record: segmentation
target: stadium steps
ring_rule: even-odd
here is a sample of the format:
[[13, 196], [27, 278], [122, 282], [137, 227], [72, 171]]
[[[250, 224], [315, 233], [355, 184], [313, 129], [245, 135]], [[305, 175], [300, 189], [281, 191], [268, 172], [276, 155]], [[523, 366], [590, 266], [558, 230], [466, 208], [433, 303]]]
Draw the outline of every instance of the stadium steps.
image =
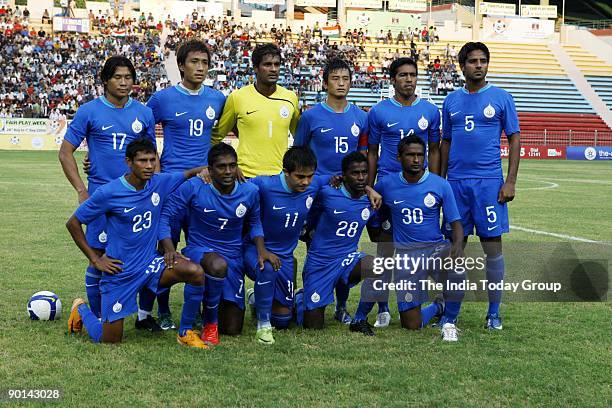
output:
[[587, 76], [586, 78], [591, 86], [605, 103], [608, 108], [612, 110], [612, 76]]
[[532, 113], [520, 112], [519, 116], [521, 131], [566, 131], [570, 130], [580, 132], [591, 132], [595, 131], [602, 132], [612, 131], [601, 118], [595, 114], [563, 114], [541, 113]]
[[563, 45], [563, 49], [570, 57], [575, 64], [584, 75], [591, 75], [608, 76], [612, 77], [612, 66], [607, 63], [595, 55], [586, 50], [579, 45]]

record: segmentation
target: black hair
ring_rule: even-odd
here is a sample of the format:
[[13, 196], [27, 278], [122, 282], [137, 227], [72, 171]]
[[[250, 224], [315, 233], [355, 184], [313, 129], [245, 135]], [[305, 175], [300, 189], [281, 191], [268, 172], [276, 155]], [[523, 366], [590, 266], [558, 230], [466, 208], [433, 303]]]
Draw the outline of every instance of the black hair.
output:
[[293, 146], [287, 150], [283, 157], [283, 169], [290, 173], [299, 169], [311, 169], [316, 170], [317, 166], [317, 160], [313, 151], [307, 146]]
[[237, 154], [235, 150], [232, 146], [226, 143], [222, 142], [215, 145], [209, 150], [208, 155], [208, 166], [212, 166], [218, 157], [223, 156], [229, 155], [233, 157], [233, 158], [237, 160]]
[[392, 62], [389, 68], [390, 79], [391, 78], [395, 78], [396, 75], [399, 68], [404, 65], [411, 65], [415, 67], [416, 74], [418, 75], [418, 66], [416, 62], [412, 59], [407, 57], [403, 57], [397, 59]]
[[418, 144], [422, 146], [424, 152], [426, 151], [426, 147], [425, 143], [420, 137], [415, 135], [411, 135], [402, 139], [401, 140], [398, 145], [397, 149], [398, 155], [402, 155], [401, 154], [404, 148], [411, 144]]
[[[176, 53], [177, 66], [184, 65], [186, 61], [187, 57], [190, 52], [202, 52], [207, 54], [209, 65], [211, 62], [211, 54], [209, 49], [207, 45], [202, 41], [197, 39], [193, 39], [185, 42], [180, 45]], [[183, 72], [179, 70], [182, 79], [183, 75]]]
[[262, 61], [265, 55], [278, 56], [282, 63], [281, 51], [275, 44], [269, 43], [265, 43], [263, 44], [258, 44], [252, 53], [251, 59], [253, 68], [257, 68]]
[[484, 43], [480, 42], [468, 42], [463, 45], [458, 54], [458, 61], [460, 66], [464, 65], [467, 59], [468, 54], [473, 51], [478, 50], [483, 51], [486, 57], [488, 63], [490, 60], [490, 53], [488, 47]]
[[108, 58], [105, 62], [100, 74], [101, 81], [105, 84], [107, 82], [112, 78], [116, 71], [117, 67], [126, 67], [130, 70], [134, 83], [136, 83], [136, 71], [133, 64], [127, 57], [115, 55]]
[[331, 58], [328, 62], [324, 69], [323, 74], [323, 82], [328, 82], [329, 74], [335, 71], [342, 70], [348, 70], [349, 76], [349, 80], [352, 80], [352, 72], [351, 67], [348, 62], [342, 59], [338, 58]]
[[366, 157], [364, 154], [355, 151], [350, 153], [343, 158], [341, 166], [342, 166], [342, 172], [343, 174], [348, 171], [348, 167], [349, 168], [351, 164], [356, 163], [362, 163], [362, 162], [366, 163], [368, 162]]
[[151, 153], [156, 153], [156, 145], [150, 139], [142, 138], [138, 138], [129, 143], [126, 149], [126, 157], [131, 160], [135, 158], [138, 152]]

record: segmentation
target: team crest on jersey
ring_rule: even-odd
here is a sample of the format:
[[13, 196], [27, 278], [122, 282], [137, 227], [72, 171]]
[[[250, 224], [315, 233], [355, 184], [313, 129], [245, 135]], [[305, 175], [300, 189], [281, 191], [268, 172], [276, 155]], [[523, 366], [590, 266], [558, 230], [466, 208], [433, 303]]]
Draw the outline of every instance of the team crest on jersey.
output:
[[158, 206], [160, 201], [160, 197], [158, 193], [154, 192], [151, 197], [151, 200], [154, 206]]
[[143, 130], [143, 126], [142, 122], [139, 121], [137, 117], [133, 122], [132, 121], [131, 127], [134, 133], [139, 133]]
[[235, 212], [237, 217], [242, 217], [246, 214], [247, 208], [241, 203], [240, 203]]
[[320, 295], [316, 292], [314, 292], [311, 296], [311, 301], [314, 303], [318, 303], [320, 300]]
[[494, 107], [489, 103], [485, 108], [483, 111], [484, 116], [488, 118], [491, 118], [495, 116], [496, 112]]
[[353, 123], [352, 128], [351, 126], [351, 131], [352, 135], [356, 137], [358, 136], [360, 132], [360, 128], [355, 124], [357, 123]]
[[205, 112], [206, 116], [209, 120], [213, 120], [215, 118], [215, 114], [216, 114], [215, 110], [209, 105]]
[[282, 106], [279, 113], [282, 118], [288, 118], [289, 116], [289, 110], [286, 106]]
[[104, 243], [108, 242], [107, 241], [107, 235], [104, 230], [99, 234], [98, 238], [99, 242]]
[[112, 309], [114, 313], [120, 313], [122, 309], [122, 304], [117, 301], [113, 306]]
[[364, 208], [361, 213], [361, 216], [364, 221], [367, 221], [370, 217], [370, 210], [368, 208]]
[[434, 196], [430, 193], [429, 193], [425, 196], [424, 201], [424, 205], [429, 208], [433, 207], [436, 203], [436, 200]]
[[312, 205], [313, 201], [313, 198], [310, 196], [308, 196], [306, 200], [306, 203], [305, 204], [307, 209], [310, 209]]
[[422, 130], [426, 130], [428, 126], [429, 123], [427, 119], [423, 116], [419, 119], [418, 124], [419, 128]]

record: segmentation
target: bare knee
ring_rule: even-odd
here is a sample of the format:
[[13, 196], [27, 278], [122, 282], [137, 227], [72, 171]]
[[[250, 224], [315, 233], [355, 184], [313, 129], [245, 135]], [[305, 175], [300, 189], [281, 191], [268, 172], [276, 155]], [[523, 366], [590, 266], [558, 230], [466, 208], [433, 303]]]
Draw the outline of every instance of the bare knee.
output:
[[202, 261], [202, 265], [205, 272], [210, 275], [217, 278], [226, 278], [228, 266], [226, 261], [220, 256], [216, 254], [212, 253], [210, 254], [206, 254]]
[[304, 313], [303, 328], [309, 329], [320, 330], [324, 328], [324, 316], [325, 308], [319, 308], [312, 310], [305, 310]]
[[400, 317], [401, 327], [405, 329], [412, 330], [419, 330], [421, 326], [421, 319], [420, 308], [414, 308], [416, 309], [411, 309], [407, 311], [400, 313]]

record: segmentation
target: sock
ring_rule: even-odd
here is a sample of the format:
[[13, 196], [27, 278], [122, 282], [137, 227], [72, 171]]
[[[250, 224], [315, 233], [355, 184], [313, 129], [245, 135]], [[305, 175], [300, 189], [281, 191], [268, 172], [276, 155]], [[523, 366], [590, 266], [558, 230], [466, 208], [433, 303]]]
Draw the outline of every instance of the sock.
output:
[[303, 326], [304, 309], [303, 298], [303, 292], [301, 289], [295, 293], [294, 302], [295, 311], [296, 317], [296, 322], [299, 327]]
[[197, 286], [186, 283], [184, 287], [184, 301], [180, 323], [179, 328], [179, 336], [184, 336], [188, 330], [192, 330], [195, 319], [204, 295], [204, 286]]
[[99, 343], [101, 341], [103, 330], [103, 324], [98, 318], [90, 309], [87, 304], [82, 304], [78, 306], [78, 311], [83, 321], [85, 327], [89, 336], [95, 343]]
[[367, 320], [367, 316], [372, 309], [374, 305], [374, 302], [366, 302], [360, 301], [356, 312], [353, 319], [353, 322], [358, 322]]
[[269, 319], [268, 321], [258, 321], [257, 324], [257, 330], [264, 328], [271, 328], [272, 326], [272, 325]]
[[389, 307], [388, 302], [378, 302], [378, 313], [388, 312], [390, 311]]
[[425, 327], [431, 320], [435, 315], [439, 313], [440, 309], [437, 303], [432, 303], [427, 306], [426, 307], [421, 309], [421, 327]]
[[[502, 254], [500, 254], [494, 257], [487, 257], [486, 264], [486, 275], [488, 282], [500, 283], [504, 277], [504, 258]], [[498, 314], [502, 295], [502, 290], [488, 290], [489, 304], [488, 314]]]
[[335, 289], [336, 295], [336, 311], [342, 309], [346, 309], [347, 300], [349, 296], [350, 289], [349, 285], [341, 280], [339, 280], [336, 285]]
[[256, 275], [256, 279], [254, 289], [256, 314], [258, 321], [264, 324], [269, 323], [271, 318], [271, 312], [275, 287], [276, 273], [269, 262], [265, 262], [263, 270], [257, 270]]
[[139, 308], [138, 311], [138, 320], [141, 321], [146, 319], [147, 317], [151, 315], [151, 312], [146, 311]]
[[[155, 303], [156, 294], [147, 288], [142, 288], [139, 293], [139, 309], [151, 315], [153, 308], [154, 301]], [[139, 320], [142, 320], [139, 315]]]
[[223, 291], [223, 289], [225, 278], [220, 278], [205, 274], [205, 279], [204, 302], [205, 308], [203, 317], [206, 324], [218, 324], [218, 308]]
[[443, 317], [446, 322], [452, 323], [456, 323], [457, 318], [460, 311], [461, 306], [461, 302], [450, 301], [446, 301], [445, 304], [445, 308], [444, 312]]
[[100, 286], [101, 272], [96, 269], [92, 266], [88, 266], [86, 269], [85, 280], [85, 284], [86, 292], [91, 312], [98, 317], [101, 317], [101, 301]]
[[287, 329], [289, 326], [292, 316], [290, 313], [284, 314], [276, 313], [272, 313], [271, 320], [271, 325], [277, 329]]
[[170, 288], [167, 289], [157, 294], [158, 312], [158, 316], [164, 314], [170, 314], [169, 302], [170, 294]]

